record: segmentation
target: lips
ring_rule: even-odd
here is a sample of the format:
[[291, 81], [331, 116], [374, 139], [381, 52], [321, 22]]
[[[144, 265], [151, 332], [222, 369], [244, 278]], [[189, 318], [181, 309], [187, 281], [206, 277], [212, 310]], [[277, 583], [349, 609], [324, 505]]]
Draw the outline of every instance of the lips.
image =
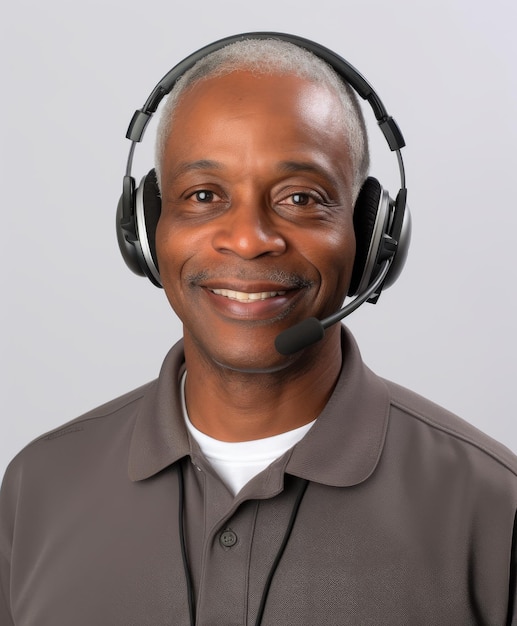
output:
[[267, 300], [267, 299], [285, 295], [286, 291], [271, 291], [249, 292], [239, 291], [221, 288], [219, 289], [211, 289], [210, 291], [216, 295], [223, 296], [231, 300], [235, 300], [243, 303], [261, 301]]
[[185, 278], [189, 287], [198, 293], [204, 294], [201, 305], [208, 304], [209, 310], [228, 320], [269, 322], [286, 317], [296, 304], [313, 284], [311, 280], [294, 273], [276, 269], [261, 272], [260, 276], [257, 270], [252, 273], [233, 267], [218, 268], [217, 272], [213, 270], [204, 270], [187, 274]]
[[249, 322], [254, 321], [272, 321], [286, 315], [291, 308], [295, 300], [301, 295], [301, 291], [297, 289], [280, 289], [275, 286], [257, 285], [246, 287], [234, 288], [211, 285], [203, 287], [203, 292], [207, 295], [211, 308], [226, 319], [245, 320]]

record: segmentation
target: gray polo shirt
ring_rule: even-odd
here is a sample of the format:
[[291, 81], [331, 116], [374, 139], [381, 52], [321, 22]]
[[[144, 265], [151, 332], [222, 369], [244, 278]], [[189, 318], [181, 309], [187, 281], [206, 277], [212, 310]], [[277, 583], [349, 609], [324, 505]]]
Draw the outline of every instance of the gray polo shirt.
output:
[[[305, 438], [255, 478], [234, 498], [190, 439], [182, 419], [178, 382], [184, 367], [181, 341], [170, 351], [157, 380], [107, 404], [33, 442], [16, 457], [7, 470], [0, 499], [0, 625], [5, 626], [189, 626], [187, 572], [191, 578], [198, 626], [241, 626], [256, 623], [260, 605], [264, 608], [261, 624], [285, 626], [346, 625], [517, 625], [513, 612], [515, 568], [512, 546], [517, 498], [517, 461], [512, 453], [455, 416], [403, 388], [380, 379], [365, 367], [350, 333], [343, 331], [344, 365], [332, 397]], [[178, 511], [183, 503], [185, 569]], [[181, 498], [180, 475], [185, 486]]]

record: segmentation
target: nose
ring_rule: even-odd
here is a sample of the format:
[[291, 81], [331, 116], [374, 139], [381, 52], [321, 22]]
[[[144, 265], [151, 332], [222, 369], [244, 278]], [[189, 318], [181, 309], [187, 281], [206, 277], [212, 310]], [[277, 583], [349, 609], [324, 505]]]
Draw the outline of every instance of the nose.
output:
[[277, 256], [283, 253], [287, 247], [286, 242], [267, 207], [258, 202], [252, 202], [232, 203], [231, 208], [218, 221], [218, 226], [213, 238], [213, 247], [220, 252], [235, 254], [244, 259], [253, 259], [265, 255]]

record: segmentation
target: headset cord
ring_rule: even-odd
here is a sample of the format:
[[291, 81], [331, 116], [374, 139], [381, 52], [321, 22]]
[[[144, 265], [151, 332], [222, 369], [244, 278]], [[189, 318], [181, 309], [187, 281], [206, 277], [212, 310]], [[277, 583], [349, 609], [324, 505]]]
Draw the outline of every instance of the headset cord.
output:
[[[266, 603], [272, 581], [291, 535], [301, 503], [308, 485], [308, 480], [302, 479], [300, 488], [296, 497], [288, 524], [280, 547], [277, 553], [269, 572], [263, 591], [255, 622], [255, 626], [261, 626]], [[182, 558], [187, 587], [190, 626], [195, 626], [196, 622], [194, 594], [187, 552], [185, 535], [184, 510], [184, 479], [181, 461], [178, 464], [179, 505], [178, 508], [180, 541]]]
[[302, 478], [302, 483], [294, 504], [286, 531], [284, 535], [282, 543], [278, 551], [267, 578], [258, 611], [255, 626], [259, 626], [261, 625], [267, 599], [273, 578], [275, 574], [288, 542], [304, 495], [308, 485], [308, 480]]
[[190, 623], [190, 626], [195, 626], [196, 621], [196, 617], [195, 613], [196, 609], [193, 586], [188, 559], [185, 536], [184, 495], [184, 477], [181, 459], [178, 463], [179, 504], [178, 509], [179, 520], [178, 520], [180, 540], [182, 558], [186, 582]]

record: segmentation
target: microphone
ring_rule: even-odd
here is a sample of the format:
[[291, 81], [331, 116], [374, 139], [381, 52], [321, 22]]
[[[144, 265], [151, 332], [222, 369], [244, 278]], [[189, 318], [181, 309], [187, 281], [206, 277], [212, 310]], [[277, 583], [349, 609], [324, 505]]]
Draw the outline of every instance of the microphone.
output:
[[378, 275], [368, 288], [356, 297], [347, 305], [328, 317], [320, 320], [314, 317], [310, 317], [283, 331], [275, 338], [275, 349], [281, 354], [287, 356], [291, 355], [321, 340], [324, 336], [325, 329], [340, 321], [345, 317], [349, 315], [374, 294], [384, 281], [391, 265], [392, 257], [384, 262]]

